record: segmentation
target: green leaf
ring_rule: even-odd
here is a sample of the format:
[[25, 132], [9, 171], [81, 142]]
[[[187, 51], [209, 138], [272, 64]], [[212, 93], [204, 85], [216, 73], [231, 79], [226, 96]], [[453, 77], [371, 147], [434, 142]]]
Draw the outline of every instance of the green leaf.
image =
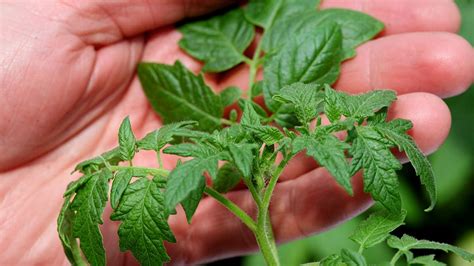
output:
[[305, 84], [298, 82], [282, 88], [279, 94], [276, 95], [272, 98], [283, 103], [291, 103], [294, 107], [295, 113], [299, 121], [304, 124], [311, 122], [318, 114], [320, 110], [319, 111], [318, 105], [324, 101], [325, 94], [319, 91], [319, 86], [316, 84]]
[[462, 249], [448, 244], [431, 241], [425, 240], [418, 240], [411, 236], [405, 234], [400, 238], [394, 236], [390, 236], [387, 241], [387, 243], [390, 247], [395, 248], [404, 252], [409, 251], [415, 249], [424, 249], [437, 250], [441, 250], [445, 252], [452, 252], [461, 257], [465, 260], [470, 262], [474, 260], [474, 254]]
[[401, 164], [390, 151], [391, 144], [377, 131], [371, 127], [367, 126], [356, 127], [356, 135], [351, 147], [350, 152], [353, 156], [351, 173], [355, 174], [359, 169], [363, 169], [364, 189], [365, 192], [370, 192], [374, 200], [378, 201], [386, 208], [392, 212], [399, 213], [401, 210], [401, 199], [398, 190], [399, 185], [396, 171], [401, 169]]
[[367, 266], [367, 263], [364, 257], [360, 253], [346, 249], [342, 249], [341, 251], [341, 255], [342, 261], [346, 263], [347, 265], [348, 266]]
[[253, 144], [234, 144], [229, 144], [229, 149], [232, 159], [233, 163], [234, 163], [245, 178], [249, 178], [252, 174], [253, 160], [254, 156], [255, 156], [253, 151], [257, 146]]
[[199, 183], [200, 182], [196, 189], [190, 192], [190, 193], [181, 203], [182, 206], [185, 212], [187, 220], [190, 225], [191, 221], [191, 220], [198, 206], [204, 192], [205, 186], [206, 188], [206, 183], [204, 178], [199, 179]]
[[125, 169], [127, 170], [122, 170], [117, 172], [115, 175], [112, 185], [110, 195], [110, 203], [112, 208], [115, 209], [118, 207], [120, 201], [122, 196], [130, 182], [133, 176], [133, 171], [130, 169]]
[[293, 142], [294, 153], [306, 149], [306, 154], [314, 158], [321, 166], [325, 167], [342, 187], [351, 195], [353, 194], [350, 178], [351, 178], [349, 165], [345, 155], [345, 150], [351, 147], [348, 144], [341, 141], [332, 135], [325, 135], [317, 138], [312, 136], [301, 136], [296, 138]]
[[121, 158], [126, 161], [131, 161], [133, 158], [135, 154], [136, 144], [136, 140], [131, 128], [129, 117], [127, 116], [123, 121], [119, 129], [118, 139], [119, 141], [119, 151], [120, 149]]
[[426, 255], [424, 256], [420, 256], [412, 259], [409, 263], [412, 264], [422, 265], [433, 266], [442, 266], [447, 265], [434, 259], [435, 256], [433, 255]]
[[379, 33], [384, 27], [383, 23], [368, 15], [360, 12], [344, 9], [327, 9], [319, 11], [307, 10], [305, 12], [301, 12], [288, 16], [284, 19], [280, 20], [263, 38], [263, 46], [267, 52], [277, 50], [291, 39], [287, 37], [289, 32], [295, 35], [311, 35], [316, 34], [316, 29], [322, 27], [327, 23], [336, 23], [342, 28], [342, 49], [343, 51], [342, 60], [355, 56], [355, 48], [361, 44], [371, 39]]
[[176, 155], [184, 157], [190, 157], [205, 158], [214, 154], [215, 154], [216, 150], [209, 146], [203, 144], [185, 143], [181, 143], [183, 144], [178, 144], [170, 146], [163, 150], [163, 153]]
[[411, 162], [417, 174], [420, 178], [422, 183], [425, 187], [429, 195], [431, 202], [430, 206], [424, 211], [431, 211], [434, 207], [436, 203], [437, 197], [434, 172], [428, 159], [424, 155], [411, 137], [405, 132], [412, 127], [412, 123], [410, 121], [401, 119], [396, 119], [386, 123], [382, 123], [375, 126], [376, 129], [386, 138], [399, 148], [400, 151], [404, 151]]
[[205, 159], [197, 158], [185, 162], [174, 169], [168, 177], [167, 188], [165, 192], [166, 205], [169, 211], [174, 210], [175, 206], [187, 198], [194, 191], [198, 189], [202, 183], [204, 171], [208, 171], [212, 178], [215, 178], [217, 170], [218, 156], [211, 156]]
[[76, 192], [76, 195], [70, 206], [71, 210], [75, 212], [75, 217], [73, 224], [72, 232], [74, 238], [79, 238], [80, 242], [80, 247], [90, 265], [105, 265], [106, 263], [105, 250], [103, 246], [101, 233], [98, 225], [103, 223], [102, 216], [101, 218], [108, 196], [108, 180], [112, 178], [112, 174], [109, 170], [105, 169], [90, 176], [92, 177]]
[[407, 212], [403, 210], [399, 213], [388, 212], [384, 210], [379, 210], [372, 214], [365, 220], [360, 223], [354, 233], [349, 238], [357, 243], [364, 249], [371, 247], [385, 240], [393, 230], [404, 224], [404, 220]]
[[[73, 195], [68, 195], [64, 197], [64, 202], [57, 220], [57, 229], [60, 240], [63, 247], [64, 252], [69, 261], [72, 265], [76, 265], [75, 263], [74, 252], [81, 252], [77, 250], [77, 243], [75, 239], [72, 234], [72, 225], [74, 216], [74, 212], [70, 208], [70, 201]], [[76, 251], [72, 250], [76, 248]]]
[[195, 76], [178, 61], [173, 65], [169, 65], [149, 63], [141, 63], [138, 67], [138, 75], [146, 95], [154, 110], [159, 114], [166, 124], [176, 122], [193, 120], [199, 123], [197, 129], [210, 132], [221, 127], [221, 120], [223, 113], [223, 108], [220, 97], [214, 94], [212, 90], [205, 84], [202, 76]]
[[242, 91], [240, 88], [233, 86], [231, 86], [226, 88], [219, 94], [222, 102], [223, 106], [227, 106], [231, 105], [237, 101], [241, 96], [242, 95]]
[[325, 112], [330, 120], [333, 121], [338, 120], [342, 115], [356, 119], [364, 118], [375, 115], [376, 112], [381, 109], [390, 105], [396, 98], [395, 92], [388, 90], [376, 90], [361, 94], [355, 95], [350, 95], [346, 93], [333, 90], [330, 86], [326, 85], [325, 90], [326, 95], [325, 100]]
[[214, 189], [221, 193], [225, 193], [229, 191], [235, 187], [240, 182], [241, 178], [241, 174], [237, 168], [232, 164], [230, 163], [225, 163], [218, 171], [217, 176], [212, 185]]
[[89, 179], [94, 175], [91, 174], [87, 174], [80, 177], [80, 178], [69, 183], [65, 192], [63, 196], [66, 197], [71, 195], [77, 191], [79, 189], [86, 183], [87, 183]]
[[320, 265], [323, 266], [346, 266], [342, 261], [341, 256], [337, 254], [333, 254], [333, 255], [328, 256], [321, 260]]
[[243, 100], [239, 101], [239, 105], [241, 105], [243, 110], [243, 113], [240, 122], [243, 125], [261, 125], [260, 115], [257, 113], [253, 105], [250, 101], [246, 100]]
[[267, 30], [271, 28], [277, 21], [284, 19], [284, 18], [293, 14], [298, 14], [304, 11], [311, 10], [315, 10], [319, 3], [319, 0], [250, 0], [245, 10], [245, 16], [248, 20], [254, 24], [264, 28]]
[[175, 136], [179, 135], [181, 133], [185, 130], [197, 125], [197, 123], [193, 121], [184, 121], [182, 122], [173, 123], [162, 126], [160, 129], [153, 131], [149, 133], [143, 138], [137, 142], [138, 149], [143, 150], [153, 150], [158, 152], [167, 144], [173, 141]]
[[315, 83], [333, 83], [337, 78], [339, 74], [342, 39], [341, 30], [337, 24], [325, 24], [325, 26], [317, 29], [314, 34], [308, 35], [298, 35], [293, 38], [281, 49], [277, 52], [269, 56], [268, 60], [264, 61], [264, 71], [263, 92], [266, 105], [272, 112], [277, 112], [281, 104], [271, 98], [279, 93], [280, 89], [286, 86], [297, 82], [301, 82], [306, 84]]
[[123, 161], [120, 151], [119, 147], [118, 147], [111, 150], [101, 154], [102, 155], [84, 161], [80, 163], [75, 167], [75, 171], [78, 171], [82, 173], [87, 174], [97, 171], [105, 167], [106, 162], [107, 163], [111, 165], [117, 165], [119, 162]]
[[174, 242], [176, 241], [167, 223], [168, 213], [164, 205], [164, 198], [161, 191], [162, 186], [156, 179], [150, 180], [146, 178], [140, 178], [128, 186], [123, 194], [121, 203], [111, 216], [110, 218], [115, 221], [121, 221], [118, 231], [120, 242], [120, 251], [130, 250], [136, 259], [143, 265], [160, 265], [169, 260], [163, 241]]
[[266, 125], [254, 125], [244, 124], [243, 127], [247, 130], [248, 130], [259, 139], [265, 143], [267, 145], [272, 145], [282, 140], [284, 137], [283, 133], [275, 127]]
[[219, 72], [227, 70], [244, 61], [245, 57], [243, 53], [253, 40], [255, 31], [253, 25], [246, 20], [241, 9], [236, 9], [223, 15], [214, 17], [210, 19], [186, 24], [179, 29], [183, 36], [179, 43], [180, 47], [195, 58], [204, 61], [204, 66], [202, 70], [205, 72]]

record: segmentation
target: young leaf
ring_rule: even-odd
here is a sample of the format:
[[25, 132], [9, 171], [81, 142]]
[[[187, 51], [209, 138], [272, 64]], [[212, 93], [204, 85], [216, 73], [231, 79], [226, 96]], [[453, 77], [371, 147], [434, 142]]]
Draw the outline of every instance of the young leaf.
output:
[[430, 163], [410, 136], [405, 132], [412, 127], [412, 123], [410, 121], [401, 119], [396, 119], [386, 123], [377, 124], [375, 127], [381, 134], [399, 148], [400, 151], [404, 151], [411, 162], [418, 176], [420, 176], [421, 182], [425, 187], [429, 195], [431, 202], [430, 206], [425, 211], [429, 211], [433, 209], [436, 203], [437, 196], [434, 173]]
[[218, 171], [217, 176], [212, 185], [215, 190], [221, 193], [225, 193], [231, 190], [232, 189], [240, 182], [241, 178], [241, 174], [237, 168], [232, 164], [230, 163], [225, 163]]
[[342, 249], [341, 252], [341, 257], [343, 262], [348, 266], [367, 266], [367, 263], [364, 257], [360, 253], [346, 249]]
[[285, 103], [291, 103], [294, 107], [295, 113], [299, 121], [304, 124], [311, 122], [318, 114], [318, 105], [323, 102], [325, 96], [323, 92], [319, 92], [318, 85], [314, 84], [305, 84], [298, 82], [285, 87], [281, 89], [280, 93], [274, 96], [273, 99]]
[[266, 51], [272, 51], [277, 50], [290, 40], [287, 36], [289, 31], [295, 35], [310, 35], [315, 34], [315, 30], [321, 27], [326, 23], [336, 23], [342, 28], [342, 49], [343, 51], [342, 60], [355, 56], [355, 48], [361, 44], [371, 39], [383, 29], [383, 23], [368, 15], [360, 12], [342, 9], [326, 9], [319, 11], [307, 10], [288, 16], [277, 23], [269, 32], [264, 35], [262, 42]]
[[200, 178], [197, 188], [190, 192], [188, 196], [181, 202], [181, 204], [185, 212], [187, 220], [190, 225], [191, 221], [191, 220], [198, 206], [204, 192], [205, 186], [206, 188], [206, 183], [204, 178]]
[[390, 232], [402, 225], [406, 215], [406, 211], [404, 210], [400, 213], [388, 212], [384, 210], [379, 210], [372, 214], [365, 220], [360, 223], [353, 234], [349, 237], [354, 241], [360, 245], [363, 249], [371, 247], [383, 241], [388, 237]]
[[255, 111], [255, 109], [253, 105], [250, 101], [245, 100], [241, 100], [240, 102], [239, 100], [239, 105], [241, 105], [243, 110], [243, 112], [240, 123], [243, 125], [261, 125], [261, 122], [259, 114]]
[[231, 155], [232, 160], [237, 167], [245, 178], [251, 177], [252, 171], [254, 154], [253, 151], [256, 147], [255, 145], [251, 144], [235, 144], [231, 143], [229, 146], [229, 151]]
[[248, 130], [267, 145], [272, 145], [278, 142], [284, 138], [284, 136], [282, 132], [275, 127], [270, 126], [266, 125], [250, 125], [245, 124], [243, 127]]
[[326, 95], [325, 100], [325, 112], [330, 120], [333, 121], [338, 120], [341, 115], [342, 115], [356, 119], [365, 118], [373, 115], [379, 110], [390, 105], [396, 98], [395, 92], [388, 90], [378, 90], [356, 95], [350, 95], [346, 93], [333, 90], [330, 86], [326, 85], [325, 90]]
[[315, 10], [319, 3], [319, 0], [250, 0], [245, 10], [245, 16], [248, 20], [254, 24], [264, 28], [268, 30], [278, 21], [284, 19], [284, 18], [293, 14], [298, 14], [305, 11], [310, 10]]
[[72, 236], [72, 225], [74, 216], [74, 212], [70, 208], [70, 201], [73, 195], [68, 195], [64, 197], [64, 202], [57, 220], [57, 229], [61, 243], [63, 247], [64, 252], [70, 263], [74, 265], [75, 263], [74, 252], [78, 252], [73, 250], [78, 248], [76, 239]]
[[124, 170], [122, 170], [117, 172], [113, 181], [110, 194], [110, 202], [112, 209], [116, 209], [118, 205], [125, 190], [129, 184], [133, 176], [133, 171], [128, 169]]
[[350, 148], [349, 145], [341, 141], [332, 135], [325, 135], [318, 138], [311, 136], [301, 136], [296, 138], [293, 142], [294, 152], [298, 152], [306, 148], [306, 154], [314, 158], [319, 164], [327, 169], [334, 177], [339, 184], [351, 195], [353, 193], [350, 181], [351, 176], [349, 166], [345, 154], [346, 149]]
[[241, 96], [242, 94], [242, 90], [239, 88], [234, 86], [230, 86], [230, 87], [225, 88], [219, 95], [221, 99], [223, 106], [227, 106], [231, 105], [237, 101]]
[[185, 130], [197, 125], [197, 123], [193, 121], [182, 121], [184, 122], [171, 123], [163, 126], [159, 129], [151, 132], [147, 134], [144, 138], [138, 141], [137, 144], [138, 149], [145, 150], [153, 150], [158, 152], [167, 144], [173, 141], [174, 137], [181, 133]]
[[425, 240], [418, 240], [411, 236], [405, 234], [400, 238], [393, 236], [389, 236], [387, 243], [390, 247], [395, 248], [404, 252], [409, 251], [413, 249], [424, 249], [441, 250], [445, 252], [452, 252], [469, 262], [474, 260], [474, 254], [462, 249], [448, 244], [431, 241]]
[[335, 254], [328, 256], [321, 260], [320, 265], [323, 266], [340, 266], [344, 265], [340, 256], [341, 255]]
[[337, 78], [339, 74], [339, 66], [341, 55], [342, 37], [340, 27], [336, 24], [324, 24], [326, 26], [318, 28], [312, 35], [298, 35], [291, 39], [284, 47], [274, 54], [271, 55], [264, 63], [264, 71], [263, 92], [266, 105], [272, 111], [276, 112], [282, 103], [273, 100], [273, 96], [279, 93], [280, 89], [295, 82], [310, 83], [333, 83]]
[[434, 259], [435, 256], [433, 255], [424, 255], [426, 256], [421, 256], [414, 258], [408, 262], [411, 264], [419, 265], [434, 266], [442, 266], [447, 265]]
[[223, 15], [214, 17], [210, 19], [186, 24], [179, 29], [184, 36], [179, 43], [180, 47], [195, 58], [204, 61], [204, 66], [202, 70], [205, 72], [219, 72], [227, 70], [244, 61], [246, 57], [242, 54], [254, 38], [254, 26], [246, 20], [241, 9], [236, 9]]
[[131, 161], [133, 158], [135, 154], [136, 144], [136, 140], [131, 128], [129, 117], [126, 117], [123, 121], [119, 129], [119, 133], [118, 137], [119, 143], [119, 148], [121, 156], [122, 159], [126, 161]]
[[350, 152], [353, 156], [351, 173], [354, 174], [360, 169], [364, 170], [363, 176], [364, 182], [364, 191], [370, 192], [373, 198], [385, 207], [392, 212], [399, 213], [401, 210], [401, 201], [398, 189], [399, 185], [396, 170], [401, 169], [401, 164], [390, 151], [392, 144], [390, 143], [374, 129], [368, 126], [356, 127], [356, 134], [351, 147]]
[[162, 187], [156, 179], [150, 180], [146, 178], [140, 178], [128, 186], [123, 194], [121, 203], [111, 216], [111, 220], [117, 221], [121, 221], [118, 231], [120, 242], [120, 251], [130, 250], [136, 259], [143, 265], [161, 265], [163, 262], [170, 261], [162, 241], [176, 242], [167, 222], [168, 212], [164, 205], [164, 199], [161, 191]]
[[147, 96], [155, 111], [159, 114], [166, 124], [174, 122], [178, 122], [186, 120], [191, 120], [199, 122], [197, 129], [210, 132], [221, 127], [221, 120], [223, 113], [223, 108], [220, 97], [214, 94], [212, 90], [204, 83], [202, 76], [195, 76], [178, 61], [173, 65], [168, 65], [149, 63], [141, 63], [138, 67], [138, 75], [146, 95]]
[[79, 238], [80, 242], [80, 247], [90, 265], [105, 265], [106, 261], [105, 252], [102, 241], [102, 236], [98, 225], [103, 223], [102, 216], [101, 218], [108, 196], [108, 180], [112, 178], [112, 174], [109, 170], [105, 169], [101, 171], [94, 173], [91, 177], [76, 193], [76, 195], [70, 206], [71, 210], [75, 212], [75, 218], [73, 221], [72, 233], [74, 238]]
[[84, 161], [80, 163], [76, 166], [74, 171], [78, 171], [84, 174], [89, 174], [96, 171], [100, 170], [104, 168], [106, 163], [110, 164], [111, 165], [116, 165], [120, 162], [123, 161], [120, 151], [119, 147], [115, 148], [102, 154], [101, 155]]

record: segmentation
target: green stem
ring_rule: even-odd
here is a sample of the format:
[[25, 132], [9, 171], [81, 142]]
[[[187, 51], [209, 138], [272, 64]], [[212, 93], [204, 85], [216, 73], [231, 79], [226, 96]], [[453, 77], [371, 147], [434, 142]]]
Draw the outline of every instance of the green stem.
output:
[[393, 257], [391, 261], [390, 262], [390, 266], [395, 266], [397, 262], [399, 259], [403, 254], [401, 250], [399, 250]]
[[231, 126], [236, 124], [237, 123], [230, 120], [223, 118], [221, 118], [221, 124], [227, 125]]
[[133, 169], [145, 171], [152, 175], [157, 175], [162, 176], [164, 177], [169, 175], [170, 171], [166, 170], [167, 169], [149, 168], [145, 167], [129, 166], [109, 166], [109, 169], [112, 171], [127, 170], [133, 170]]
[[254, 85], [256, 80], [256, 76], [259, 66], [261, 62], [260, 60], [260, 56], [262, 48], [262, 41], [260, 41], [257, 46], [252, 59], [251, 61], [246, 63], [250, 66], [249, 75], [249, 86], [248, 90], [249, 92], [248, 97], [251, 101], [253, 97], [252, 89]]
[[251, 231], [255, 234], [255, 233], [257, 229], [256, 225], [253, 219], [239, 207], [234, 203], [212, 188], [210, 187], [206, 187], [204, 191], [206, 194], [212, 197], [227, 208], [227, 209], [240, 219]]
[[262, 202], [264, 210], [268, 211], [269, 206], [273, 192], [276, 186], [278, 180], [281, 174], [288, 163], [289, 161], [293, 156], [287, 155], [280, 163], [277, 167], [273, 173], [271, 177], [268, 185], [265, 191], [264, 197], [263, 198], [263, 202]]
[[76, 239], [72, 239], [69, 243], [70, 245], [74, 261], [74, 264], [78, 266], [86, 266], [88, 265], [84, 258], [83, 257], [80, 249]]

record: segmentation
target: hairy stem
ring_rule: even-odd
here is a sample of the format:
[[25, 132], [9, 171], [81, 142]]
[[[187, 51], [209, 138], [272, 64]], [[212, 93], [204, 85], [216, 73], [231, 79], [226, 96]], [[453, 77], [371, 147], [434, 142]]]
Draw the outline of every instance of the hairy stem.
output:
[[253, 219], [238, 206], [234, 203], [212, 188], [210, 187], [206, 187], [204, 191], [207, 195], [211, 196], [224, 206], [231, 212], [236, 216], [255, 234], [257, 227]]
[[390, 262], [390, 266], [395, 266], [397, 262], [399, 259], [403, 254], [401, 250], [399, 250], [393, 257]]
[[262, 42], [260, 41], [257, 46], [252, 59], [248, 64], [250, 68], [249, 73], [249, 78], [248, 97], [251, 101], [253, 97], [254, 97], [252, 89], [255, 83], [256, 79], [256, 75], [261, 62], [260, 61], [260, 56], [262, 48]]

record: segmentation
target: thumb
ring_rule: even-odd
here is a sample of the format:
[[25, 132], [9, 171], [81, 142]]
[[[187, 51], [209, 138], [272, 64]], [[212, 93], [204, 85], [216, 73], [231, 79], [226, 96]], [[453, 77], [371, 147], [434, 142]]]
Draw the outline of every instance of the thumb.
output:
[[67, 18], [66, 17], [68, 30], [80, 38], [86, 43], [92, 45], [105, 45], [164, 26], [175, 23], [185, 18], [202, 15], [230, 5], [237, 1], [229, 0], [153, 0], [124, 0], [114, 1], [102, 0], [100, 1], [71, 1], [67, 9], [72, 10]]

